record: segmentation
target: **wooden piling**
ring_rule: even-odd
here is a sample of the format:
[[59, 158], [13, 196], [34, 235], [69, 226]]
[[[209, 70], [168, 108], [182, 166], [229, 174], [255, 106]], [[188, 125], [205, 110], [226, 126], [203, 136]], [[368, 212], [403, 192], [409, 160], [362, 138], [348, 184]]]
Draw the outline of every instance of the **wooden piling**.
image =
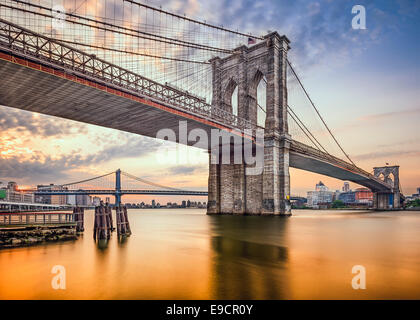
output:
[[106, 209], [102, 204], [99, 208], [99, 216], [100, 220], [99, 229], [99, 239], [105, 239], [107, 238], [107, 234], [106, 215]]
[[99, 216], [98, 211], [99, 213], [99, 207], [97, 207], [99, 206], [95, 207], [94, 223], [94, 227], [93, 234], [94, 240], [96, 240], [98, 231], [99, 221]]
[[105, 208], [104, 207], [105, 211], [104, 213], [105, 215], [106, 229], [106, 233], [107, 239], [111, 239], [110, 238], [112, 230], [112, 212], [111, 207], [107, 204]]
[[127, 208], [125, 205], [123, 208], [124, 218], [126, 226], [126, 233], [130, 235], [131, 235], [131, 229], [128, 218]]
[[104, 206], [102, 202], [101, 205], [96, 207], [95, 208], [94, 234], [94, 239], [102, 240], [105, 239], [109, 240], [111, 236], [112, 228], [112, 213], [111, 209], [108, 205]]
[[83, 232], [84, 230], [84, 208], [76, 207], [73, 210], [73, 221], [76, 222], [76, 232]]
[[84, 232], [84, 208], [80, 208], [79, 214], [79, 218], [78, 222], [80, 226], [80, 232]]
[[108, 216], [110, 225], [110, 230], [112, 233], [115, 229], [113, 224], [112, 209], [107, 203], [108, 212]]
[[117, 232], [118, 236], [126, 236], [131, 234], [131, 229], [128, 220], [127, 208], [124, 206], [120, 205], [116, 207], [116, 216]]
[[117, 234], [119, 236], [123, 234], [123, 226], [121, 216], [121, 205], [118, 205], [116, 208], [116, 212]]

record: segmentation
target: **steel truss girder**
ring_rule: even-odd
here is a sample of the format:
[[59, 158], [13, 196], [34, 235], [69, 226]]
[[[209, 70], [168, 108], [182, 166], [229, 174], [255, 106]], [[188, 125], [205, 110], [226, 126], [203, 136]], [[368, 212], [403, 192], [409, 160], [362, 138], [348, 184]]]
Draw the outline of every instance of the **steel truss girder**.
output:
[[248, 120], [240, 118], [215, 106], [210, 105], [202, 99], [183, 91], [174, 89], [169, 86], [161, 84], [101, 59], [96, 57], [95, 55], [89, 54], [62, 43], [58, 40], [52, 39], [2, 19], [0, 19], [0, 44], [29, 56], [33, 56], [38, 59], [45, 60], [57, 66], [65, 71], [76, 71], [123, 88], [135, 91], [142, 96], [146, 96], [163, 102], [168, 105], [188, 111], [206, 117], [233, 128], [241, 130], [248, 129], [255, 129], [257, 126]]

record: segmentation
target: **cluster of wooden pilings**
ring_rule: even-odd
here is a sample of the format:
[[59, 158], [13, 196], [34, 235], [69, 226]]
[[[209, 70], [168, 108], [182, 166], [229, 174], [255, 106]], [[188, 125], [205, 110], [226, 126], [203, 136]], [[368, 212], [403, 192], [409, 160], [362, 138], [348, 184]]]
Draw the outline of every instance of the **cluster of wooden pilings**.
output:
[[96, 241], [97, 237], [99, 240], [104, 239], [110, 239], [112, 231], [114, 230], [113, 226], [112, 213], [112, 209], [108, 204], [104, 206], [101, 202], [100, 206], [95, 207], [95, 214], [93, 236]]
[[[104, 205], [101, 202], [101, 205], [96, 207], [95, 208], [94, 233], [93, 234], [95, 240], [110, 239], [112, 232], [116, 230], [113, 225], [112, 212], [112, 208], [108, 204]], [[128, 219], [127, 208], [124, 206], [119, 205], [116, 209], [116, 218], [117, 232], [118, 236], [126, 236], [131, 234], [131, 230]]]
[[126, 206], [122, 206], [120, 205], [116, 207], [116, 216], [117, 232], [118, 236], [131, 235], [131, 230], [130, 225], [128, 219], [127, 209]]
[[76, 207], [74, 208], [73, 209], [73, 218], [75, 223], [76, 221], [76, 232], [83, 232], [84, 230], [84, 208]]

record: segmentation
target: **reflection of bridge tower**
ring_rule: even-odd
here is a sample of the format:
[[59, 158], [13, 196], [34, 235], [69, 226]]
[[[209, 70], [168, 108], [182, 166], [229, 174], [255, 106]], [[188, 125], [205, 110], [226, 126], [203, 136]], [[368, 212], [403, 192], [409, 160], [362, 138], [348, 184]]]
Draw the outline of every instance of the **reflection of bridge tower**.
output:
[[[381, 179], [392, 187], [391, 192], [374, 192], [373, 204], [374, 208], [379, 210], [388, 209], [397, 209], [401, 207], [400, 198], [401, 194], [400, 194], [399, 171], [399, 166], [387, 166], [383, 167], [374, 167], [374, 176]], [[393, 179], [389, 176], [393, 175]]]
[[290, 137], [288, 133], [287, 112], [287, 91], [286, 76], [287, 54], [289, 47], [289, 40], [275, 32], [265, 36], [265, 40], [251, 47], [242, 46], [236, 49], [234, 54], [222, 59], [217, 57], [211, 60], [213, 69], [213, 105], [235, 114], [232, 104], [232, 95], [237, 87], [237, 116], [258, 123], [258, 108], [262, 104], [257, 101], [257, 89], [261, 81], [266, 82], [264, 151], [264, 166], [263, 173], [259, 175], [245, 175], [246, 164], [210, 164], [209, 185], [208, 214], [282, 214], [289, 215], [291, 210], [290, 201], [289, 155]]

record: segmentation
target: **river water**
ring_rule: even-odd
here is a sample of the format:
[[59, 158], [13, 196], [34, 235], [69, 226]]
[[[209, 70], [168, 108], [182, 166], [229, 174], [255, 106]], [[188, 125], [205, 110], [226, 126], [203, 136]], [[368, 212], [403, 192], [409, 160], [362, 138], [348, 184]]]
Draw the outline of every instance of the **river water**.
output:
[[[0, 299], [402, 299], [420, 299], [420, 212], [392, 212], [326, 211], [295, 210], [291, 218], [239, 216], [207, 216], [202, 209], [145, 209], [128, 211], [133, 235], [120, 243], [115, 233], [108, 243], [94, 241], [92, 235], [93, 211], [88, 211], [85, 215], [86, 232], [76, 241], [0, 250]], [[54, 276], [51, 272], [54, 265], [64, 266], [66, 273], [66, 290], [53, 290], [51, 283]], [[366, 289], [354, 290], [352, 286], [352, 268], [356, 265], [362, 265], [366, 271]]]

